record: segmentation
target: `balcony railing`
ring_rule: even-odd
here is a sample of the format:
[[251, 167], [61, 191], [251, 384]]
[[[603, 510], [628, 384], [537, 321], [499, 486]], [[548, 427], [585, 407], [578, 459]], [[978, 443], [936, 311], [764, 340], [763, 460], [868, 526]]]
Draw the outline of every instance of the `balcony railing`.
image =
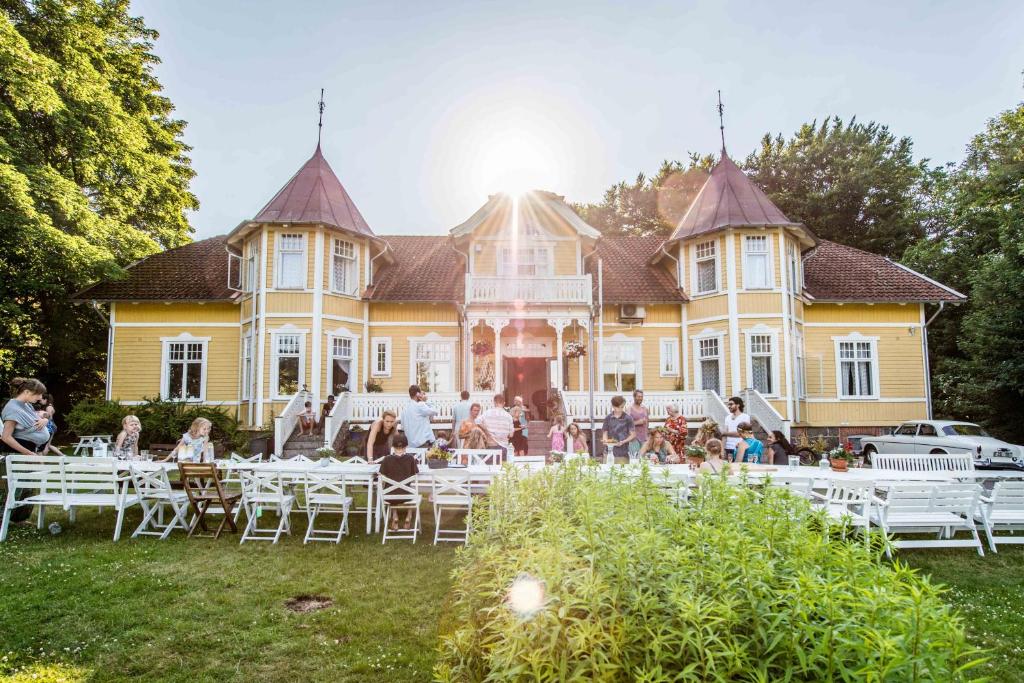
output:
[[592, 301], [592, 278], [590, 274], [578, 276], [526, 277], [497, 277], [475, 276], [466, 274], [466, 303], [509, 303], [546, 304], [550, 303], [563, 304], [581, 304], [590, 305]]

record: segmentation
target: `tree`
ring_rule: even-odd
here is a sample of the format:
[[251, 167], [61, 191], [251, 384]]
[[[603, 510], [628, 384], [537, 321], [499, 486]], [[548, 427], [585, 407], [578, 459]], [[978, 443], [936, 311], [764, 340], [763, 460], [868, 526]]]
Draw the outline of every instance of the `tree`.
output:
[[968, 303], [937, 318], [929, 334], [937, 411], [949, 416], [978, 421], [1000, 436], [1019, 443], [1024, 440], [1024, 356], [1019, 351], [1024, 334], [1024, 242], [1024, 103], [990, 120], [983, 132], [971, 139], [964, 161], [938, 175], [933, 192], [936, 219], [930, 224], [928, 235], [906, 253], [906, 263], [968, 295]]
[[61, 402], [98, 392], [103, 380], [106, 326], [97, 312], [70, 303], [69, 296], [94, 280], [119, 276], [123, 266], [150, 253], [187, 242], [191, 231], [185, 213], [199, 206], [188, 186], [194, 174], [182, 136], [185, 122], [171, 118], [173, 108], [152, 71], [158, 59], [151, 51], [158, 34], [129, 13], [128, 0], [0, 0], [0, 380], [25, 374], [41, 378]]
[[633, 183], [623, 181], [606, 190], [602, 203], [575, 205], [576, 209], [583, 219], [603, 233], [611, 235], [670, 235], [703, 185], [715, 159], [710, 155], [703, 156], [691, 154], [687, 166], [678, 161], [663, 161], [657, 173], [651, 179], [641, 172]]
[[912, 143], [909, 137], [896, 138], [887, 127], [873, 122], [861, 124], [854, 117], [847, 124], [837, 117], [828, 117], [820, 125], [815, 121], [802, 125], [791, 139], [785, 140], [781, 134], [764, 136], [759, 149], [747, 157], [743, 167], [751, 178], [791, 220], [802, 222], [820, 237], [877, 253], [899, 257], [905, 249], [925, 234], [921, 224], [927, 195], [921, 189], [929, 172], [926, 160], [915, 162], [912, 157]]

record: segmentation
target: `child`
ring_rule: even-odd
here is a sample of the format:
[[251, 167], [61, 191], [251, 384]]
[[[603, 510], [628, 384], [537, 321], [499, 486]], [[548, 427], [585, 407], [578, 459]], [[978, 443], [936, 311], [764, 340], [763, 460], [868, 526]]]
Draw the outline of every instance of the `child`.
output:
[[304, 409], [299, 415], [299, 421], [300, 429], [299, 436], [306, 435], [313, 435], [317, 422], [315, 411], [313, 410], [311, 401], [304, 402]]
[[321, 433], [326, 423], [326, 419], [331, 413], [333, 411], [336, 399], [334, 395], [328, 395], [327, 399], [321, 409], [320, 420], [320, 427]]
[[564, 420], [564, 416], [560, 415], [555, 415], [553, 423], [548, 433], [551, 443], [551, 452], [566, 452], [566, 445]]
[[138, 442], [141, 431], [141, 423], [138, 417], [133, 415], [126, 415], [122, 421], [122, 430], [118, 435], [116, 440], [113, 456], [119, 458], [134, 458], [138, 456]]
[[[411, 454], [407, 453], [408, 439], [403, 433], [397, 433], [392, 440], [392, 453], [381, 460], [379, 472], [380, 476], [398, 482], [404, 481], [414, 476], [419, 472], [416, 458]], [[413, 522], [414, 509], [407, 509], [403, 529], [410, 530]], [[398, 529], [399, 517], [397, 510], [392, 510], [390, 528], [393, 532]]]
[[196, 418], [192, 423], [188, 431], [183, 435], [171, 453], [171, 458], [177, 457], [178, 461], [189, 462], [202, 462], [208, 441], [212, 424], [207, 418]]

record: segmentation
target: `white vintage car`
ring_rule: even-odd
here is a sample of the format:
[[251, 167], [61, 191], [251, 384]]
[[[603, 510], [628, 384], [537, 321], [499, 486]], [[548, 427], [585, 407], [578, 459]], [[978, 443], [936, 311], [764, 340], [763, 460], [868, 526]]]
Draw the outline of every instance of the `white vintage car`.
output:
[[979, 425], [963, 422], [939, 420], [905, 422], [894, 430], [891, 435], [877, 436], [864, 436], [861, 440], [861, 447], [866, 459], [873, 453], [892, 454], [948, 454], [969, 452], [973, 454], [976, 466], [992, 466], [1024, 468], [1024, 448], [1001, 441], [990, 436]]

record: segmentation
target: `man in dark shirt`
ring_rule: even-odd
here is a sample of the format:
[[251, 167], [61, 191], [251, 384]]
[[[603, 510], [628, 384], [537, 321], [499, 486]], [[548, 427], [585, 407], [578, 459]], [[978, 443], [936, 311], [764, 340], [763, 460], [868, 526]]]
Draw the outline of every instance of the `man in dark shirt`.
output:
[[[413, 455], [406, 452], [408, 445], [408, 438], [402, 433], [398, 433], [392, 439], [392, 453], [383, 458], [380, 462], [379, 475], [393, 481], [401, 482], [418, 474], [418, 464], [416, 459]], [[411, 529], [414, 511], [410, 507], [406, 512], [404, 529]], [[392, 510], [392, 516], [389, 527], [393, 530], [398, 530], [398, 510]]]
[[602, 430], [604, 441], [613, 445], [613, 453], [616, 458], [628, 458], [628, 445], [635, 437], [635, 431], [633, 418], [625, 413], [623, 409], [626, 400], [621, 396], [614, 396], [611, 400], [612, 412], [605, 417], [602, 426]]

